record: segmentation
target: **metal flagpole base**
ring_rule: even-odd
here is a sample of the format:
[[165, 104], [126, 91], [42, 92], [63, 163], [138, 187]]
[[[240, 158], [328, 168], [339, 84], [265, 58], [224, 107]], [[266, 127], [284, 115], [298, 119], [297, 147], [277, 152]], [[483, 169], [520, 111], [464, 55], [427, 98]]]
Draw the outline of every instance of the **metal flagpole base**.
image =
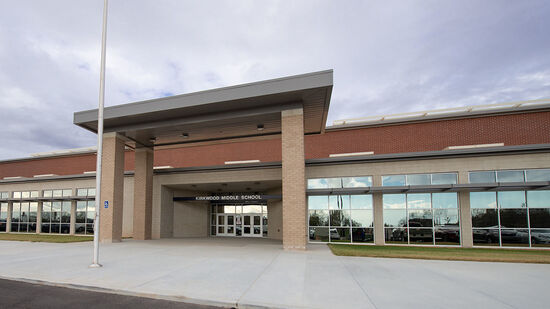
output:
[[99, 264], [95, 263], [97, 264], [93, 264], [89, 265], [89, 268], [99, 268], [103, 266], [104, 265]]

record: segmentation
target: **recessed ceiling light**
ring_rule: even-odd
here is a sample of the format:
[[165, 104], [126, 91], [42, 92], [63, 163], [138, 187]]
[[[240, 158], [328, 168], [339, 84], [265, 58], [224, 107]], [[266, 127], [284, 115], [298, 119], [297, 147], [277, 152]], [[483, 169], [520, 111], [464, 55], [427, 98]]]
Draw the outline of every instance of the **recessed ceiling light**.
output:
[[258, 132], [259, 131], [263, 131], [264, 129], [264, 125], [262, 124], [258, 124], [257, 127]]

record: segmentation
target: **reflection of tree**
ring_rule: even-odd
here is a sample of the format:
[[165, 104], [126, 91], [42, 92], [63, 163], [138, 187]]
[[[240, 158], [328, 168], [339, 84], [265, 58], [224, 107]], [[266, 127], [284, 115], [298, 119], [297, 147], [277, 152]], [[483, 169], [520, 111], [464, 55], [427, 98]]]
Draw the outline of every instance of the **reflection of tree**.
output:
[[472, 211], [472, 226], [475, 227], [483, 227], [494, 226], [498, 224], [497, 214], [495, 209], [475, 209], [473, 210]]

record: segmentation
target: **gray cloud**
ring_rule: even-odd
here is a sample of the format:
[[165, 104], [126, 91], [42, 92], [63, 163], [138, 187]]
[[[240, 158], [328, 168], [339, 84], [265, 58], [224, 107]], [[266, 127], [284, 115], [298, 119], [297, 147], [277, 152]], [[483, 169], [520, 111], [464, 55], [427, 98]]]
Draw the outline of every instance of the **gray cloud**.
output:
[[[335, 69], [335, 82], [328, 124], [336, 119], [467, 105], [483, 104], [550, 97], [550, 41], [548, 37], [550, 4], [544, 1], [265, 1], [147, 1], [111, 0], [109, 13], [106, 106], [331, 68]], [[95, 145], [94, 135], [72, 125], [72, 112], [79, 110], [95, 108], [97, 104], [102, 1], [30, 1], [0, 1], [0, 114], [1, 132], [0, 159], [19, 157], [35, 152]]]

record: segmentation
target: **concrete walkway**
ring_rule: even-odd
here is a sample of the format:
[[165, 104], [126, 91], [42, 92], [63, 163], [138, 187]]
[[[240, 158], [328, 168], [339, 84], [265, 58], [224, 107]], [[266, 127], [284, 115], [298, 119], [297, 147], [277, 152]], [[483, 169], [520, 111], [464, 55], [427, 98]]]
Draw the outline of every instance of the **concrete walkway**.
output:
[[0, 241], [0, 277], [44, 281], [56, 284], [113, 290], [118, 293], [218, 305], [245, 307], [314, 308], [548, 308], [550, 304], [549, 284], [550, 280], [550, 265], [464, 262], [342, 257], [336, 257], [323, 245], [311, 245], [307, 252], [288, 252], [282, 250], [280, 242], [263, 239], [171, 239], [151, 241], [126, 241], [116, 244], [101, 245], [101, 261], [103, 268], [89, 269], [93, 243], [56, 244]]

